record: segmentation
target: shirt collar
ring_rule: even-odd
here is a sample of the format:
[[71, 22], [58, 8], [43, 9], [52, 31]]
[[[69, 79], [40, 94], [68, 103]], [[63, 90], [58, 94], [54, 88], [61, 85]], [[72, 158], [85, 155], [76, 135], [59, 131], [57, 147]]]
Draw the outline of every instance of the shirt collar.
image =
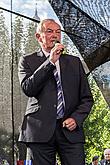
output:
[[107, 163], [110, 164], [110, 160], [106, 160]]
[[45, 51], [45, 50], [42, 49], [42, 50], [46, 57], [47, 57], [51, 54], [50, 53]]

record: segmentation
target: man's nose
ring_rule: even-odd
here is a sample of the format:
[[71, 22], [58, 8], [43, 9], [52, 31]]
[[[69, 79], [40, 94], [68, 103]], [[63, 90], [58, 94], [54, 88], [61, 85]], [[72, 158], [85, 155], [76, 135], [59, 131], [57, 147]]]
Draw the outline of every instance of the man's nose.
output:
[[54, 30], [53, 35], [53, 37], [56, 38], [58, 37], [58, 35]]

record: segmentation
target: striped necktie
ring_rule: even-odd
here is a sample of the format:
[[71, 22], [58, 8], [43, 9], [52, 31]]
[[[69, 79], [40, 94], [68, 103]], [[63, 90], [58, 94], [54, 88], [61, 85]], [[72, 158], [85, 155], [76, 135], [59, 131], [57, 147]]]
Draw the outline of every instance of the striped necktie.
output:
[[59, 78], [57, 69], [54, 70], [54, 75], [57, 85], [57, 119], [59, 119], [63, 117], [64, 115], [64, 104], [63, 99], [62, 88], [61, 83]]

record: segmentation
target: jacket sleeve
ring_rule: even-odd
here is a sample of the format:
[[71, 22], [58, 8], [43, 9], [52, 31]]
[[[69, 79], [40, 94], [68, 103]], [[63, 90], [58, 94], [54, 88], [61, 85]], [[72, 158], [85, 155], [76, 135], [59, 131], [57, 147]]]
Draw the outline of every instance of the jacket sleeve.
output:
[[53, 73], [53, 71], [55, 68], [55, 66], [51, 64], [47, 58], [35, 71], [30, 70], [32, 69], [31, 68], [28, 63], [25, 56], [22, 56], [19, 61], [18, 68], [18, 75], [20, 83], [22, 89], [26, 96], [27, 95], [29, 97], [33, 97], [37, 96], [43, 87], [44, 87], [45, 83]]
[[83, 68], [81, 61], [79, 59], [79, 72], [80, 80], [79, 95], [79, 103], [76, 108], [76, 109], [71, 115], [72, 118], [74, 118], [78, 126], [81, 127], [84, 121], [90, 112], [91, 109], [93, 104], [93, 99], [90, 88], [87, 78], [87, 77]]

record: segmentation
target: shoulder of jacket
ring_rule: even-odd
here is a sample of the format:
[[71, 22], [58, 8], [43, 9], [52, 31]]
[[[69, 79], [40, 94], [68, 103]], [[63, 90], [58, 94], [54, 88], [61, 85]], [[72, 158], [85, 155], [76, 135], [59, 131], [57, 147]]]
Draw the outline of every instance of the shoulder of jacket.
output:
[[101, 163], [105, 163], [106, 161], [107, 160], [103, 159], [99, 162]]
[[64, 56], [64, 57], [74, 59], [79, 60], [81, 59], [77, 56], [66, 54], [61, 55]]
[[31, 56], [35, 56], [36, 54], [36, 52], [34, 52], [30, 54], [23, 54], [22, 56], [25, 58], [27, 58]]
[[23, 54], [22, 57], [27, 59], [30, 58], [43, 57], [44, 55], [42, 51], [40, 50], [36, 50], [38, 51], [28, 54]]
[[64, 56], [65, 60], [71, 63], [77, 63], [77, 64], [81, 62], [80, 58], [76, 56], [66, 54], [62, 55]]

